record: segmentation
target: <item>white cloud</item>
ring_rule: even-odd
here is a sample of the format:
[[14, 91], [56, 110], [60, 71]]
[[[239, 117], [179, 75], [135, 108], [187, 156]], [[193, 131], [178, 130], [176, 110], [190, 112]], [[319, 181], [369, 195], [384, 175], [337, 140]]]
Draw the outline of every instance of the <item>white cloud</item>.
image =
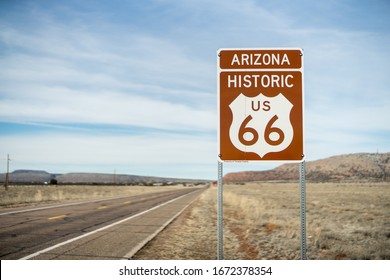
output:
[[44, 33], [39, 40], [33, 35], [15, 33], [5, 36], [8, 43], [23, 46], [34, 54], [12, 54], [2, 59], [3, 70], [0, 70], [0, 77], [4, 82], [0, 116], [5, 120], [10, 121], [98, 123], [102, 124], [131, 125], [178, 130], [214, 130], [216, 125], [215, 108], [202, 102], [206, 99], [214, 102], [213, 93], [205, 92], [200, 82], [201, 66], [182, 55], [176, 46], [158, 39], [133, 37], [124, 41], [130, 50], [123, 47], [117, 48], [122, 53], [113, 53], [109, 50], [101, 51], [107, 43], [97, 44], [103, 38], [89, 39], [97, 45], [90, 50], [81, 47], [78, 38], [84, 38], [84, 34], [72, 35], [72, 41], [66, 42], [62, 36], [71, 30], [59, 30], [55, 32]]
[[40, 89], [38, 94], [27, 97], [23, 99], [15, 99], [3, 100], [0, 106], [0, 117], [4, 120], [18, 122], [69, 123], [102, 124], [148, 127], [153, 128], [175, 130], [200, 130], [213, 131], [216, 127], [216, 115], [211, 109], [194, 108], [188, 105], [176, 104], [172, 102], [148, 98], [147, 96], [141, 96], [107, 92], [101, 93], [85, 93], [79, 90], [75, 90], [60, 88], [56, 88], [36, 87], [35, 90]]

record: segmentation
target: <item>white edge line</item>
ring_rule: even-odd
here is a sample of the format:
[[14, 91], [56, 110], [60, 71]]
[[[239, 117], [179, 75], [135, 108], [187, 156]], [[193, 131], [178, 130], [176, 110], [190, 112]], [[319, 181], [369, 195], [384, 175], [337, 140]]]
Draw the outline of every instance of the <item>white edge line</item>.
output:
[[30, 259], [57, 248], [88, 236], [107, 229], [132, 219], [138, 216], [142, 215], [151, 211], [159, 208], [165, 205], [175, 201], [179, 199], [192, 193], [191, 191], [190, 193], [183, 195], [159, 205], [129, 217], [111, 224], [93, 231], [84, 234], [68, 240], [42, 250], [24, 257], [19, 260], [26, 260]]
[[168, 225], [175, 219], [189, 206], [199, 197], [197, 196], [190, 202], [180, 211], [165, 223], [153, 233], [146, 238], [129, 252], [124, 256], [124, 258], [129, 259], [132, 257], [150, 241], [156, 236]]

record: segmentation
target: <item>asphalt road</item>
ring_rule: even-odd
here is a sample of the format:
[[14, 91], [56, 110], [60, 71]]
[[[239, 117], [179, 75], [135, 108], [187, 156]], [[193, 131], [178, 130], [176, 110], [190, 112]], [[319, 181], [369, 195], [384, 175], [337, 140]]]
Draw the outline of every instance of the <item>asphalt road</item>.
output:
[[66, 205], [60, 205], [21, 209], [0, 213], [0, 259], [128, 259], [147, 242], [151, 239], [194, 200], [199, 196], [203, 189], [191, 188], [184, 188], [179, 190], [151, 193], [127, 197]]

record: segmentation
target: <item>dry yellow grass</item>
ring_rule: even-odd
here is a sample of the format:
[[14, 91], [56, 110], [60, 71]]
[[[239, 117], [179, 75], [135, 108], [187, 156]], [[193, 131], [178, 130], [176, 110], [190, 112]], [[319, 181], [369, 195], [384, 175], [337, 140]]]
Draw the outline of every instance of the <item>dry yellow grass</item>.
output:
[[[386, 183], [325, 183], [311, 184], [307, 183], [307, 255], [309, 259], [390, 259], [390, 186]], [[300, 230], [299, 183], [251, 183], [243, 185], [224, 185], [224, 259], [300, 259]], [[136, 259], [216, 259], [217, 231], [216, 227], [217, 213], [217, 188], [210, 188], [179, 218], [135, 256]]]
[[8, 192], [3, 189], [0, 192], [0, 207], [12, 207], [24, 205], [61, 202], [65, 201], [88, 200], [104, 198], [108, 198], [129, 195], [135, 195], [143, 193], [153, 192], [183, 188], [180, 186], [155, 186], [151, 187], [143, 186], [115, 186], [81, 185], [17, 185], [13, 186], [9, 186]]

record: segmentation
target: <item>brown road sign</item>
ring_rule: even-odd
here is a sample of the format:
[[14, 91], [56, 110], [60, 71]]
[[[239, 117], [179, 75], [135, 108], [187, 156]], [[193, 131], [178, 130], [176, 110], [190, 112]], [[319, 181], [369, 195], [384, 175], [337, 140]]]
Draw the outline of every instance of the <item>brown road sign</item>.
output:
[[236, 49], [220, 49], [218, 53], [218, 90], [219, 124], [218, 134], [219, 138], [219, 159], [223, 161], [302, 161], [304, 156], [303, 133], [303, 51], [299, 49]]

